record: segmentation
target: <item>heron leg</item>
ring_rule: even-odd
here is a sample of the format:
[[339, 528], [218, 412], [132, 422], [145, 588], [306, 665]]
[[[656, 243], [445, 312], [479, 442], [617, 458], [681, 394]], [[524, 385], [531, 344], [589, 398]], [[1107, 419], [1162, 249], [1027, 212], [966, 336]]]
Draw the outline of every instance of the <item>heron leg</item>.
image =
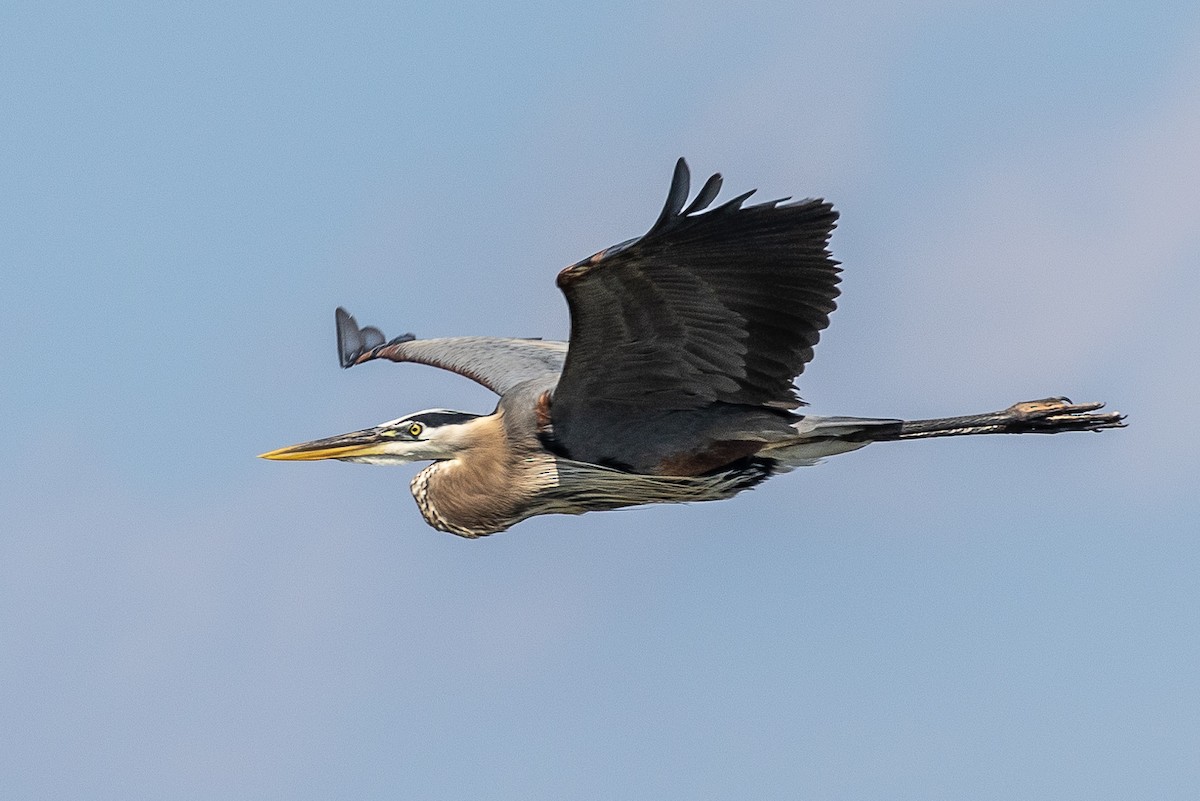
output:
[[1051, 397], [1043, 399], [1016, 403], [1002, 411], [968, 416], [909, 421], [904, 421], [898, 431], [886, 433], [877, 440], [896, 440], [997, 433], [1058, 433], [1068, 431], [1098, 431], [1103, 429], [1125, 427], [1124, 416], [1118, 412], [1099, 412], [1104, 403], [1090, 403], [1074, 404], [1066, 397]]

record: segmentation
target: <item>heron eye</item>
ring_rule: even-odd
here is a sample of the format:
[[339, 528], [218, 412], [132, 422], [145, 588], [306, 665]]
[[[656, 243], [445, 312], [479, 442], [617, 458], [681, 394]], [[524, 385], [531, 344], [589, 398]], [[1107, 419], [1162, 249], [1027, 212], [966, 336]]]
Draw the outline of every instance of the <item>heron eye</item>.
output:
[[413, 422], [408, 429], [408, 433], [414, 438], [418, 437], [422, 433], [423, 429], [422, 424]]

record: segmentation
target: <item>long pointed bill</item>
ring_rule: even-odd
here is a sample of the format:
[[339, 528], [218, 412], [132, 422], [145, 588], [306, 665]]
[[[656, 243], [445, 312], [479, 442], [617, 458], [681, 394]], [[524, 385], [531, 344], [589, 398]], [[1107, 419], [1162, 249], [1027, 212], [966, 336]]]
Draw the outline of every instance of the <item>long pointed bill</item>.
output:
[[345, 434], [286, 447], [260, 454], [259, 458], [274, 460], [301, 460], [305, 461], [329, 459], [349, 459], [382, 455], [387, 452], [382, 448], [390, 441], [381, 436], [378, 429], [366, 429]]

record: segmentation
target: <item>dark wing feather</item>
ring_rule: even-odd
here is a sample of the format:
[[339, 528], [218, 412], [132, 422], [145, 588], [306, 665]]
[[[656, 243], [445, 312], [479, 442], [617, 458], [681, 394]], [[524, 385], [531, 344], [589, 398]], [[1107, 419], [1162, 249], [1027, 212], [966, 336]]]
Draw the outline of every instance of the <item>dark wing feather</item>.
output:
[[487, 387], [498, 394], [503, 394], [518, 384], [534, 379], [552, 380], [560, 372], [567, 348], [565, 343], [528, 339], [485, 337], [463, 337], [419, 339], [408, 333], [389, 342], [378, 328], [358, 326], [353, 316], [340, 307], [336, 311], [339, 363], [345, 368], [375, 359], [420, 363], [458, 373]]
[[557, 282], [568, 302], [572, 320], [569, 350], [553, 400], [552, 415], [556, 435], [568, 452], [586, 444], [579, 440], [600, 436], [596, 426], [625, 414], [627, 421], [725, 405], [789, 409], [800, 405], [791, 380], [802, 372], [835, 306], [839, 269], [826, 248], [838, 214], [823, 200], [776, 201], [744, 207], [749, 192], [704, 213], [719, 191], [722, 179], [715, 174], [685, 210], [689, 180], [687, 164], [680, 158], [663, 212], [647, 235], [599, 253], [560, 272]]

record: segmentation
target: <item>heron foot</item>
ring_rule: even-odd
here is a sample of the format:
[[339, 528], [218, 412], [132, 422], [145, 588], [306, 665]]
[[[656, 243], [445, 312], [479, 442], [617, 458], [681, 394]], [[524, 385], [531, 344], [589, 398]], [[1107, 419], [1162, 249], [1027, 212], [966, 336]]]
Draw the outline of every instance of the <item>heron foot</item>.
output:
[[1065, 397], [1057, 396], [1042, 399], [1015, 403], [1002, 413], [1010, 418], [1014, 430], [1051, 433], [1068, 430], [1081, 430], [1094, 431], [1109, 428], [1125, 427], [1124, 416], [1118, 412], [1093, 413], [1105, 406], [1099, 402], [1075, 404]]

